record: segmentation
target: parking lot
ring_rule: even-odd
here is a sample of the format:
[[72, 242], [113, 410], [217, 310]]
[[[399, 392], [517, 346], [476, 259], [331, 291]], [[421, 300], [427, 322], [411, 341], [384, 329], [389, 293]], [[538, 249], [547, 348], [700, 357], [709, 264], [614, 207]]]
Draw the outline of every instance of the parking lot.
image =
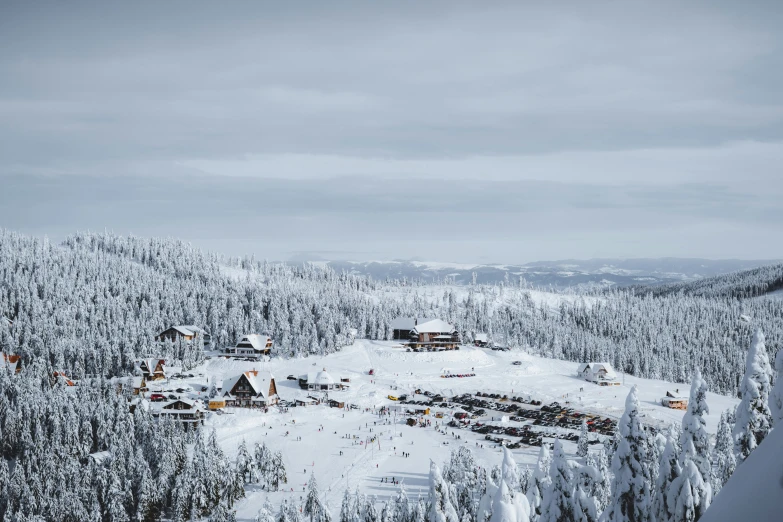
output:
[[587, 422], [588, 432], [592, 434], [590, 444], [599, 444], [607, 437], [613, 436], [616, 429], [616, 420], [587, 412], [581, 412], [556, 402], [545, 404], [530, 397], [512, 396], [479, 392], [475, 394], [464, 394], [448, 398], [424, 390], [417, 390], [413, 396], [399, 402], [422, 407], [431, 407], [448, 419], [446, 425], [453, 428], [469, 430], [483, 436], [485, 440], [504, 445], [512, 449], [524, 446], [541, 446], [545, 439], [559, 438], [576, 442], [583, 422]]

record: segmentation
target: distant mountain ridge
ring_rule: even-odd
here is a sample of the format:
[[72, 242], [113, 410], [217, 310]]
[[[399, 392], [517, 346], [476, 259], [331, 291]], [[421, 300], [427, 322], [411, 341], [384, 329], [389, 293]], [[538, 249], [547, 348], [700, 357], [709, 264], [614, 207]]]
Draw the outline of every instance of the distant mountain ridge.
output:
[[323, 261], [315, 263], [325, 265], [337, 271], [369, 276], [377, 280], [417, 280], [425, 282], [446, 281], [455, 284], [470, 284], [475, 276], [476, 283], [491, 284], [506, 281], [517, 283], [520, 278], [535, 286], [550, 286], [558, 288], [575, 287], [600, 287], [648, 285], [659, 285], [688, 282], [778, 263], [778, 260], [717, 260], [686, 258], [660, 258], [610, 259], [604, 259], [540, 261], [522, 264], [492, 264], [478, 265], [401, 260], [397, 261]]

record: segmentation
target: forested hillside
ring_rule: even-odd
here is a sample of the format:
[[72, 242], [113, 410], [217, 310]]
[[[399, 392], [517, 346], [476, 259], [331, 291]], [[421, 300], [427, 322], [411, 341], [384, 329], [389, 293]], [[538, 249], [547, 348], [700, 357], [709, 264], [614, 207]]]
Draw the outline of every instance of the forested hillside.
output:
[[0, 230], [0, 313], [13, 321], [11, 326], [0, 322], [0, 342], [5, 352], [21, 354], [25, 365], [38, 358], [78, 379], [88, 376], [107, 377], [130, 373], [135, 358], [141, 355], [159, 355], [179, 361], [187, 368], [199, 362], [204, 355], [199, 345], [154, 344], [154, 335], [172, 324], [196, 324], [208, 329], [217, 348], [234, 342], [244, 333], [270, 331], [275, 341], [275, 352], [282, 356], [332, 352], [351, 342], [353, 328], [361, 338], [390, 339], [392, 319], [400, 315], [441, 317], [454, 323], [468, 342], [476, 332], [489, 332], [495, 341], [574, 361], [609, 360], [618, 369], [638, 376], [686, 382], [699, 367], [712, 391], [735, 394], [751, 328], [757, 325], [765, 330], [771, 356], [783, 340], [783, 302], [747, 298], [780, 285], [783, 264], [706, 280], [669, 290], [617, 290], [595, 297], [563, 296], [556, 305], [535, 298], [535, 293], [515, 285], [477, 285], [459, 288], [382, 282], [310, 265], [299, 267], [248, 260], [228, 261], [202, 252], [176, 240], [146, 239], [100, 234], [76, 234], [60, 245]]
[[719, 276], [710, 277], [687, 283], [679, 283], [649, 287], [636, 287], [637, 292], [659, 296], [679, 293], [692, 296], [713, 297], [726, 297], [745, 298], [758, 297], [783, 288], [783, 264], [773, 264], [752, 269]]

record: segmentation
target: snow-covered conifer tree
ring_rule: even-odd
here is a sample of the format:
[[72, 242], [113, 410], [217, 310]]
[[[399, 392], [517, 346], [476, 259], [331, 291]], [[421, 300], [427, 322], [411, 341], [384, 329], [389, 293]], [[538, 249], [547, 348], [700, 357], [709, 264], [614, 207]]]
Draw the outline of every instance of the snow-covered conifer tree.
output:
[[716, 494], [730, 478], [736, 468], [736, 457], [734, 453], [732, 435], [732, 428], [729, 423], [731, 415], [730, 411], [721, 412], [721, 416], [717, 430], [715, 444], [713, 451], [713, 460], [715, 467], [713, 475], [713, 493]]
[[770, 411], [772, 415], [773, 426], [779, 428], [783, 427], [783, 349], [779, 349], [775, 361], [775, 366], [776, 374], [774, 384], [770, 393], [769, 402]]
[[255, 522], [275, 522], [274, 509], [271, 503], [267, 497], [262, 506], [259, 510], [255, 518]]
[[[680, 442], [681, 451], [678, 461], [681, 471], [681, 476], [698, 474], [698, 477], [692, 476], [687, 478], [692, 489], [691, 495], [694, 500], [694, 516], [697, 521], [706, 510], [712, 501], [712, 467], [709, 436], [706, 430], [705, 414], [710, 413], [706, 400], [707, 387], [706, 382], [702, 379], [700, 371], [697, 370], [692, 382], [688, 406], [683, 418]], [[685, 478], [679, 478], [673, 480], [672, 487], [677, 488], [676, 480], [685, 480]], [[694, 463], [693, 469], [687, 463], [688, 459]]]
[[544, 494], [550, 483], [549, 468], [551, 461], [550, 453], [546, 445], [542, 444], [539, 454], [537, 464], [535, 469], [526, 495], [530, 506], [530, 515], [531, 521], [535, 522], [541, 514], [541, 505]]
[[771, 415], [768, 404], [770, 385], [771, 370], [766, 351], [764, 333], [758, 328], [754, 335], [747, 354], [745, 371], [740, 388], [741, 401], [737, 408], [733, 433], [735, 453], [739, 466], [750, 454], [763, 440], [771, 428]]
[[589, 439], [587, 422], [584, 418], [582, 424], [580, 428], [579, 438], [577, 444], [577, 450], [576, 454], [580, 457], [586, 457], [588, 453], [589, 449], [588, 442], [589, 444]]
[[620, 436], [617, 448], [612, 458], [613, 479], [611, 500], [605, 511], [606, 522], [644, 522], [649, 520], [650, 510], [650, 493], [651, 489], [650, 478], [647, 473], [646, 462], [647, 458], [646, 437], [639, 418], [639, 406], [636, 384], [631, 390], [626, 400], [625, 411], [618, 424], [618, 432]]
[[460, 522], [458, 515], [451, 501], [450, 494], [450, 490], [447, 483], [443, 478], [439, 467], [433, 462], [431, 462], [430, 469], [430, 507], [429, 514], [427, 518], [427, 522]]
[[667, 495], [671, 487], [672, 482], [680, 476], [680, 466], [678, 460], [678, 453], [679, 455], [676, 431], [672, 425], [669, 430], [666, 440], [666, 444], [660, 460], [658, 476], [655, 486], [652, 503], [652, 514], [656, 522], [671, 522], [673, 514], [669, 509], [667, 503]]
[[304, 516], [309, 517], [310, 522], [329, 522], [331, 518], [327, 508], [321, 501], [317, 483], [314, 475], [311, 475], [308, 484], [307, 494], [303, 509]]
[[552, 460], [549, 473], [551, 482], [545, 492], [541, 506], [540, 522], [563, 522], [575, 520], [573, 478], [568, 462], [563, 451], [562, 444], [558, 438], [554, 444]]

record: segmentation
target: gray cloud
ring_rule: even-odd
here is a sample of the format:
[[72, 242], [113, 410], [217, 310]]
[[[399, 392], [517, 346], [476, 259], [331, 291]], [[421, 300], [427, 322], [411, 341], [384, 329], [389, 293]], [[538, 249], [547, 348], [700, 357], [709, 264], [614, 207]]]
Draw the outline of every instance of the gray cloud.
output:
[[[783, 47], [783, 10], [773, 1], [740, 6], [732, 2], [573, 2], [568, 4], [439, 2], [425, 3], [316, 2], [287, 6], [278, 2], [34, 3], [3, 2], [0, 15], [0, 225], [54, 236], [85, 228], [183, 236], [207, 247], [277, 257], [296, 251], [374, 252], [385, 258], [419, 255], [427, 231], [438, 234], [443, 246], [431, 254], [438, 259], [516, 261], [557, 257], [664, 255], [783, 257], [782, 249], [761, 239], [783, 224], [777, 204], [783, 188], [778, 166], [783, 158], [783, 73], [777, 63]], [[727, 230], [740, 240], [726, 242]]]

